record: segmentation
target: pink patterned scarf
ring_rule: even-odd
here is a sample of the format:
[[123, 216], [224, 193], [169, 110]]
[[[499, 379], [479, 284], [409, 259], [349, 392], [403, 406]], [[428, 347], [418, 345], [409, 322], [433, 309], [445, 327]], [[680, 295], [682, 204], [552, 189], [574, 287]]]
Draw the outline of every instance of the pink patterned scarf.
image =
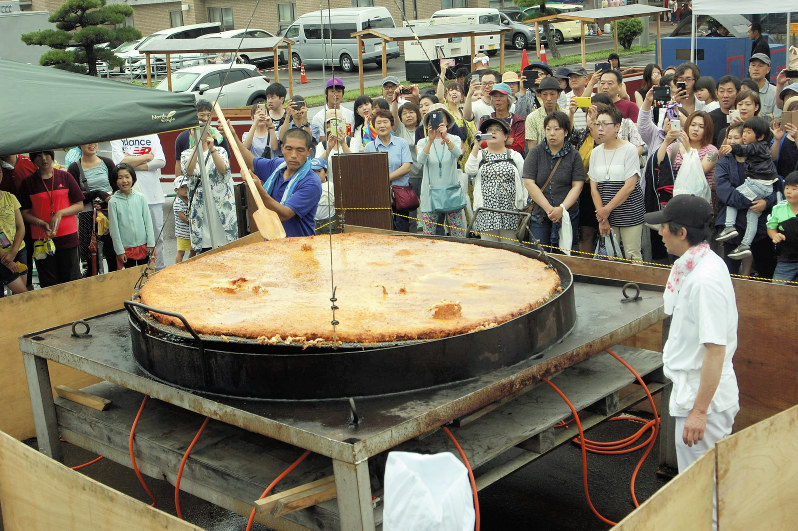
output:
[[664, 310], [667, 315], [672, 315], [675, 305], [677, 296], [683, 285], [687, 277], [707, 254], [711, 252], [710, 246], [707, 241], [703, 241], [697, 245], [692, 246], [680, 257], [676, 260], [671, 270], [663, 297], [664, 299]]

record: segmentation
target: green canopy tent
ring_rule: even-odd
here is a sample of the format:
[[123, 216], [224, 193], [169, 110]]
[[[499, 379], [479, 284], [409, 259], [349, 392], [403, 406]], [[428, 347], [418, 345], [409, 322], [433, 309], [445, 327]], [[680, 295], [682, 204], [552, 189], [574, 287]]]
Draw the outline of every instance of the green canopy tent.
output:
[[197, 125], [194, 95], [190, 94], [177, 94], [124, 83], [71, 73], [52, 68], [26, 64], [0, 59], [0, 92], [3, 96], [0, 108], [0, 120], [5, 127], [0, 136], [0, 156], [23, 153], [39, 150], [64, 148], [89, 143], [182, 129]]

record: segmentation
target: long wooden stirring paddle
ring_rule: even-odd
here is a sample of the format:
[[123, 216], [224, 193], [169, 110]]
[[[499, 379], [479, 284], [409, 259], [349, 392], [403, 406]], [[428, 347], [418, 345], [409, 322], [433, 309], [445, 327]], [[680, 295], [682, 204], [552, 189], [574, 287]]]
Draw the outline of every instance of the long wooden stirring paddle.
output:
[[228, 140], [228, 143], [241, 169], [241, 174], [249, 189], [257, 207], [257, 208], [252, 214], [253, 221], [261, 235], [267, 240], [285, 238], [286, 234], [281, 221], [275, 212], [266, 208], [253, 180], [253, 178], [246, 165], [246, 163], [233, 137], [226, 119], [218, 103], [215, 103], [214, 107], [216, 114]]

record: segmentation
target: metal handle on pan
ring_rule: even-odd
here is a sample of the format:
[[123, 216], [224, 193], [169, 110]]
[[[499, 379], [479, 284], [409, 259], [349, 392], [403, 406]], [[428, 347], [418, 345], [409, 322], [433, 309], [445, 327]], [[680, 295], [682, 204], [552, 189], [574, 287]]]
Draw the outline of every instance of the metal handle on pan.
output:
[[182, 315], [178, 313], [162, 310], [133, 301], [127, 300], [124, 303], [125, 308], [132, 317], [138, 321], [140, 325], [149, 326], [133, 309], [133, 307], [139, 308], [145, 311], [157, 313], [177, 318], [183, 323], [186, 329], [193, 337], [196, 340], [198, 348], [203, 349], [202, 340], [198, 334], [193, 329]]
[[[478, 207], [475, 212], [471, 222], [468, 228], [468, 233], [473, 232], [473, 227], [480, 212], [483, 211], [519, 216], [523, 218], [523, 225], [528, 226], [531, 216], [531, 212], [525, 211], [527, 210], [517, 211], [507, 210], [484, 207]], [[530, 241], [533, 245], [537, 245], [540, 242], [532, 235], [531, 230], [529, 233]], [[520, 243], [524, 243], [522, 239], [517, 232], [517, 237]]]

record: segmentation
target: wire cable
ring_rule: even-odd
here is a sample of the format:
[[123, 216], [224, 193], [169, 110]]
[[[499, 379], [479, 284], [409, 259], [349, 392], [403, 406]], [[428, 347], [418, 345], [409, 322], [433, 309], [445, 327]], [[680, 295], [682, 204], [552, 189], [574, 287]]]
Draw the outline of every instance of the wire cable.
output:
[[[310, 455], [311, 451], [307, 449], [299, 458], [271, 482], [258, 499], [262, 499], [266, 497], [283, 478], [285, 477]], [[250, 531], [253, 524], [257, 509], [257, 507], [253, 507], [251, 514], [250, 514], [246, 528], [246, 531]]]
[[103, 459], [103, 456], [100, 456], [96, 458], [83, 464], [71, 467], [70, 466], [71, 470], [79, 470], [83, 468], [87, 467]]
[[145, 395], [132, 425], [129, 437], [129, 453], [134, 471], [139, 481], [148, 495], [152, 500], [151, 506], [155, 507], [157, 501], [154, 495], [147, 485], [137, 465], [134, 453], [134, 439], [135, 431], [149, 396]]
[[183, 519], [182, 513], [179, 500], [180, 489], [180, 485], [185, 465], [191, 452], [196, 444], [209, 421], [209, 417], [205, 417], [204, 421], [188, 447], [181, 461], [178, 472], [175, 484], [174, 497], [176, 513], [178, 518]]
[[468, 471], [469, 478], [472, 489], [475, 514], [475, 531], [480, 531], [480, 514], [477, 490], [475, 479], [471, 465], [463, 450], [447, 426], [441, 427], [450, 438], [461, 456]]

